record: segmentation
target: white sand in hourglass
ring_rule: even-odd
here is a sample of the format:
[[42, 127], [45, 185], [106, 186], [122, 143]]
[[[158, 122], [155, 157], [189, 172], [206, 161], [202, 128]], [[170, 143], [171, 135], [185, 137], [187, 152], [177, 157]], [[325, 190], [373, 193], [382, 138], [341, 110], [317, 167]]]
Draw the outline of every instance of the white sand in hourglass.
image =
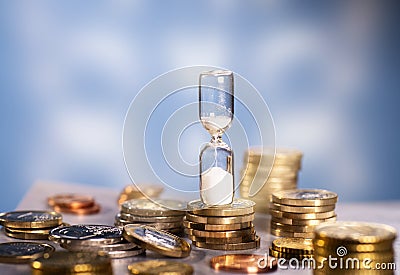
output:
[[225, 170], [219, 167], [211, 167], [202, 174], [202, 184], [201, 197], [203, 202], [209, 205], [222, 205], [231, 203], [232, 199], [233, 189], [233, 175]]

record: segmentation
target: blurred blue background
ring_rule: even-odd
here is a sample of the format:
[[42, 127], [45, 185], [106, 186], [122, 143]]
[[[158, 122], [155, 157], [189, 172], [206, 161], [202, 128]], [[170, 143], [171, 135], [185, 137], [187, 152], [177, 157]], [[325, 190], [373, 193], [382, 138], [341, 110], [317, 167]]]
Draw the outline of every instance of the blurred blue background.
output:
[[0, 60], [1, 190], [0, 211], [13, 209], [35, 180], [40, 179], [79, 182], [118, 189], [130, 182], [123, 162], [121, 138], [125, 114], [132, 99], [146, 83], [160, 74], [178, 67], [202, 64], [228, 68], [242, 75], [258, 89], [268, 104], [275, 122], [277, 145], [297, 148], [304, 151], [303, 169], [300, 175], [300, 186], [324, 188], [337, 191], [343, 201], [400, 199], [400, 184], [398, 174], [400, 160], [399, 101], [399, 6], [396, 1], [220, 1], [118, 1], [0, 1]]

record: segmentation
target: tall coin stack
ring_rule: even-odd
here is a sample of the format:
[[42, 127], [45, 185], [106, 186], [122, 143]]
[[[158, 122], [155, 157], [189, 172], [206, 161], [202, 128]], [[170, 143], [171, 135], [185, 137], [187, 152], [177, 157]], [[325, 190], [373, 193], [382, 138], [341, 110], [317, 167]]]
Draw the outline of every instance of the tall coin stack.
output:
[[290, 190], [278, 191], [273, 193], [270, 214], [271, 212], [271, 234], [281, 237], [288, 237], [313, 238], [313, 232], [315, 226], [324, 222], [336, 220], [335, 208], [338, 197], [336, 193], [327, 190], [311, 189], [300, 189], [298, 190]]
[[61, 214], [55, 212], [41, 211], [33, 211], [28, 210], [24, 211], [16, 211], [4, 213], [0, 213], [0, 223], [4, 228], [4, 233], [9, 237], [20, 239], [29, 240], [47, 240], [49, 236], [49, 231], [53, 229], [62, 225], [62, 218]]
[[183, 233], [183, 221], [185, 214], [186, 204], [179, 201], [156, 199], [152, 201], [145, 199], [132, 199], [121, 204], [120, 213], [117, 214], [115, 218], [115, 226], [123, 226], [129, 224], [138, 224], [151, 226], [157, 229], [168, 231], [170, 233], [179, 235]]
[[186, 215], [186, 219], [184, 223], [186, 232], [193, 245], [200, 248], [219, 250], [241, 250], [258, 248], [260, 244], [260, 239], [256, 234], [253, 223], [254, 217], [254, 207], [255, 203], [249, 200], [241, 199], [234, 199], [233, 203], [229, 205], [208, 207], [199, 200], [193, 201], [188, 204], [188, 211]]
[[[301, 168], [302, 152], [290, 149], [276, 149], [276, 153], [272, 150], [255, 146], [254, 148], [249, 148], [244, 157], [244, 166], [241, 172], [240, 194], [242, 198], [248, 198], [256, 203], [255, 210], [256, 212], [269, 213], [269, 204], [271, 201], [271, 196], [274, 191], [296, 189], [297, 185], [298, 172]], [[253, 183], [262, 187], [256, 195], [252, 197], [249, 197], [249, 193], [250, 187]]]
[[[314, 274], [366, 274], [394, 274], [395, 269], [393, 244], [396, 237], [396, 231], [393, 227], [383, 224], [360, 222], [345, 222], [328, 223], [319, 225], [315, 229], [315, 236], [313, 240], [314, 250], [314, 257], [318, 268], [314, 269]], [[333, 264], [329, 264], [329, 258], [334, 259]]]

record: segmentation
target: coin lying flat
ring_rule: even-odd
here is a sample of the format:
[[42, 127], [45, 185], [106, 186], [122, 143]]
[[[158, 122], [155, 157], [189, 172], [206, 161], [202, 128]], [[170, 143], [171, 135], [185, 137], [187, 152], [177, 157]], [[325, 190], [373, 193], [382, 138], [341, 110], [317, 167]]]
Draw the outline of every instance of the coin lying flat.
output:
[[312, 240], [308, 239], [300, 238], [277, 238], [279, 239], [275, 239], [272, 243], [272, 249], [279, 252], [283, 253], [296, 254], [313, 254], [313, 245]]
[[132, 199], [125, 202], [121, 204], [121, 212], [134, 215], [141, 216], [151, 217], [168, 216], [181, 216], [185, 215], [186, 206], [183, 202], [172, 200], [168, 200], [156, 199], [152, 200], [142, 199]]
[[116, 215], [116, 219], [120, 219], [133, 223], [139, 223], [143, 222], [150, 223], [154, 223], [175, 222], [182, 222], [183, 216], [157, 216], [151, 217], [153, 216], [138, 216], [120, 212], [122, 213], [120, 213]]
[[[273, 259], [265, 263], [266, 260], [265, 255], [245, 254], [226, 254], [213, 257], [210, 261], [210, 265], [213, 269], [217, 270], [237, 272], [246, 273], [267, 273], [276, 270], [277, 266], [277, 261]], [[261, 266], [260, 262], [263, 263]]]
[[126, 240], [133, 242], [137, 244], [143, 248], [156, 252], [162, 255], [171, 257], [182, 258], [189, 256], [191, 250], [191, 246], [183, 239], [179, 237], [162, 230], [158, 230], [152, 227], [147, 226], [143, 226], [125, 225], [123, 235]]
[[239, 216], [219, 217], [212, 217], [196, 215], [189, 213], [186, 214], [186, 219], [193, 222], [207, 224], [215, 224], [219, 225], [230, 224], [234, 224], [248, 222], [252, 222], [254, 219], [254, 213], [246, 215]]
[[306, 258], [312, 258], [313, 256], [313, 254], [293, 254], [281, 252], [275, 250], [270, 247], [269, 250], [269, 254], [274, 257], [277, 258], [283, 258], [289, 260], [294, 258], [300, 260], [302, 260]]
[[56, 212], [38, 211], [12, 211], [14, 212], [0, 213], [0, 225], [10, 228], [45, 228], [59, 226], [62, 222], [62, 216]]
[[332, 205], [336, 203], [338, 198], [337, 194], [333, 192], [325, 190], [313, 189], [302, 189], [298, 190], [286, 190], [274, 192], [272, 196], [272, 200], [277, 203], [281, 204], [299, 206], [319, 206]]
[[70, 243], [78, 243], [81, 245], [88, 245], [109, 244], [116, 243], [122, 241], [122, 230], [117, 227], [105, 225], [73, 225], [71, 226], [62, 227], [51, 230], [50, 233], [49, 239], [53, 241], [59, 242]]
[[271, 234], [272, 234], [279, 237], [298, 237], [303, 238], [312, 239], [314, 235], [313, 236], [313, 232], [305, 232], [307, 233], [301, 232], [292, 232], [284, 231], [280, 229], [271, 228]]
[[188, 211], [194, 214], [205, 216], [218, 216], [222, 217], [229, 216], [234, 216], [245, 215], [250, 214], [255, 212], [253, 208], [255, 204], [253, 201], [244, 199], [234, 199], [231, 205], [223, 206], [215, 206], [211, 207], [206, 205], [200, 200], [192, 201], [188, 203]]
[[335, 211], [332, 211], [320, 213], [294, 213], [284, 212], [277, 210], [275, 210], [271, 209], [270, 212], [271, 216], [280, 218], [295, 219], [301, 220], [320, 219], [325, 219], [330, 218], [334, 216], [336, 216]]
[[227, 250], [225, 251], [232, 250], [242, 250], [258, 248], [260, 245], [260, 239], [257, 235], [255, 239], [256, 240], [247, 242], [230, 244], [214, 244], [192, 241], [192, 244], [196, 246], [196, 247], [208, 249], [219, 250]]
[[107, 256], [103, 256], [96, 253], [79, 252], [79, 253], [70, 252], [62, 251], [58, 251], [50, 256], [46, 254], [42, 257], [37, 259], [31, 263], [31, 268], [35, 271], [40, 271], [47, 274], [54, 274], [58, 273], [63, 274], [75, 274], [76, 272], [80, 273], [99, 272], [103, 272], [106, 274], [112, 274], [111, 259]]
[[0, 243], [0, 263], [26, 263], [32, 260], [40, 257], [47, 253], [48, 254], [54, 253], [55, 249], [52, 245], [38, 243], [28, 242], [10, 242], [6, 243]]
[[93, 206], [95, 202], [94, 198], [91, 196], [76, 194], [58, 194], [48, 198], [48, 204], [53, 207], [55, 206], [59, 206], [65, 208], [70, 208], [74, 209], [85, 208]]
[[106, 251], [99, 251], [98, 253], [101, 255], [105, 255], [111, 258], [112, 259], [118, 259], [132, 257], [140, 255], [145, 253], [145, 249], [138, 247], [133, 248], [128, 250], [124, 250]]
[[151, 260], [147, 261], [137, 262], [129, 265], [128, 268], [130, 270], [131, 274], [135, 274], [140, 275], [140, 274], [151, 275], [169, 274], [170, 275], [189, 275], [193, 274], [194, 270], [192, 266], [188, 264], [178, 262], [159, 260]]
[[225, 231], [205, 231], [190, 229], [185, 229], [185, 231], [188, 235], [192, 235], [198, 237], [218, 238], [222, 238], [241, 237], [246, 236], [255, 232], [254, 227], [249, 227], [251, 228], [237, 230]]
[[253, 223], [251, 222], [238, 223], [234, 224], [218, 225], [198, 223], [188, 221], [184, 220], [183, 224], [186, 228], [198, 230], [215, 231], [221, 231], [236, 230], [243, 229], [251, 227], [253, 227]]
[[103, 251], [108, 252], [115, 251], [128, 250], [139, 247], [134, 243], [128, 242], [124, 242], [111, 244], [107, 244], [96, 246], [85, 245], [81, 245], [73, 243], [61, 243], [60, 246], [72, 252], [92, 252]]
[[72, 214], [83, 215], [87, 215], [96, 214], [100, 212], [101, 208], [99, 204], [96, 203], [88, 207], [78, 208], [74, 208], [64, 207], [59, 205], [55, 205], [53, 208], [55, 211], [60, 212]]
[[277, 229], [289, 232], [306, 233], [312, 233], [314, 230], [315, 226], [311, 225], [311, 226], [300, 225], [302, 226], [290, 225], [282, 224], [271, 221], [271, 228], [276, 229]]
[[335, 214], [335, 216], [325, 219], [311, 219], [307, 220], [299, 219], [293, 219], [272, 217], [270, 222], [274, 222], [289, 225], [300, 226], [298, 225], [305, 226], [303, 225], [309, 226], [313, 225], [315, 226], [325, 222], [332, 222], [336, 221], [337, 216]]
[[316, 239], [320, 239], [328, 241], [336, 242], [357, 243], [362, 244], [364, 243], [369, 244], [373, 244], [382, 242], [387, 241], [393, 241], [397, 235], [396, 230], [392, 227], [387, 225], [374, 223], [358, 222], [346, 222], [341, 222], [327, 223], [319, 225], [315, 229]]
[[318, 213], [332, 211], [335, 209], [335, 205], [319, 206], [316, 207], [312, 206], [294, 206], [286, 205], [275, 203], [271, 203], [270, 205], [271, 209], [280, 211], [284, 212], [297, 213], [301, 214], [306, 213]]
[[251, 241], [254, 241], [256, 237], [256, 233], [254, 233], [241, 237], [219, 238], [197, 237], [192, 235], [188, 235], [188, 238], [192, 241], [203, 243], [216, 244], [228, 244], [243, 243]]

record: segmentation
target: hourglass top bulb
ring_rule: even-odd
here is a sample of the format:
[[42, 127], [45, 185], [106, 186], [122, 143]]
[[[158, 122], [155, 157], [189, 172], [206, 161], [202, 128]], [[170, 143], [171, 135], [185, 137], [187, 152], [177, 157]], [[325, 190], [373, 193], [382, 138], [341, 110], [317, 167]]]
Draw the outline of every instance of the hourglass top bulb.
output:
[[199, 116], [203, 125], [212, 136], [220, 136], [230, 127], [233, 117], [234, 110], [233, 79], [233, 74], [231, 71], [216, 70], [212, 71], [204, 72], [200, 74], [199, 101]]

